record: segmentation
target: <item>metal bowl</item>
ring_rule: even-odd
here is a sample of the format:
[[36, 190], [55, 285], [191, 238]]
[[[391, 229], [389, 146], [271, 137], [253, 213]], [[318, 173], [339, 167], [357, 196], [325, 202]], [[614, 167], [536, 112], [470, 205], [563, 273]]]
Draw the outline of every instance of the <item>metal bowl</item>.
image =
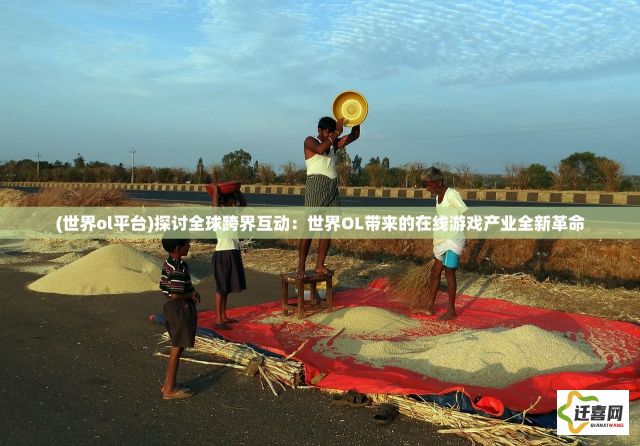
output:
[[333, 115], [337, 120], [343, 118], [345, 119], [345, 126], [350, 127], [360, 124], [364, 121], [368, 113], [368, 103], [363, 95], [356, 91], [348, 90], [337, 95], [333, 103]]

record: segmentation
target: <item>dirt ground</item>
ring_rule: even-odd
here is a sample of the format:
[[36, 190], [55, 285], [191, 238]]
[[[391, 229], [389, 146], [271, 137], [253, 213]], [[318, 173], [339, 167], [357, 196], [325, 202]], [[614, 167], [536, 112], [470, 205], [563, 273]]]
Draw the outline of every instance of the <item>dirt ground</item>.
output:
[[[640, 324], [640, 289], [619, 288], [609, 288], [596, 284], [572, 284], [556, 280], [539, 281], [532, 275], [524, 273], [501, 274], [495, 273], [485, 274], [467, 270], [463, 263], [457, 274], [459, 293], [477, 296], [494, 297], [521, 304], [569, 312], [586, 314]], [[45, 274], [57, 268], [64, 262], [72, 261], [103, 245], [105, 241], [89, 240], [80, 240], [71, 244], [65, 240], [33, 240], [14, 243], [14, 249], [22, 254], [13, 258], [0, 258], [0, 264], [11, 264], [26, 272]], [[337, 285], [347, 287], [361, 287], [380, 277], [396, 277], [408, 269], [421, 263], [390, 256], [366, 256], [367, 258], [332, 252], [328, 259], [328, 266], [336, 271]], [[263, 273], [278, 274], [293, 270], [297, 260], [297, 252], [289, 247], [273, 247], [276, 243], [264, 241], [246, 243], [243, 258], [246, 267]], [[193, 241], [190, 253], [192, 259], [208, 263], [215, 246], [209, 241]], [[157, 240], [133, 240], [121, 241], [115, 240], [111, 243], [126, 243], [142, 251], [159, 256], [164, 254]], [[52, 258], [47, 262], [34, 262], [32, 257], [47, 254]], [[308, 265], [314, 264], [315, 244], [309, 256]]]
[[[523, 304], [565, 311], [582, 313], [639, 323], [640, 291], [620, 288], [610, 289], [594, 285], [571, 285], [553, 281], [539, 282], [532, 276], [524, 274], [492, 274], [486, 275], [460, 270], [458, 276], [459, 292], [471, 295], [495, 297]], [[73, 303], [77, 298], [54, 295], [42, 296], [23, 289], [26, 283], [59, 267], [103, 245], [103, 241], [88, 240], [75, 242], [50, 240], [31, 240], [25, 241], [0, 243], [3, 254], [0, 259], [4, 271], [3, 276], [14, 276], [11, 271], [19, 272], [15, 277], [23, 282], [13, 285], [19, 290], [14, 298], [25, 299], [32, 311], [28, 317], [34, 325], [31, 329], [39, 333], [31, 340], [31, 335], [25, 331], [25, 327], [17, 327], [13, 330], [27, 347], [26, 357], [31, 357], [43, 348], [39, 341], [40, 337], [55, 339], [55, 335], [43, 328], [53, 328], [48, 318], [57, 319], [47, 311], [68, 312], [63, 306], [70, 303], [74, 315], [80, 317], [86, 304], [79, 305]], [[327, 264], [337, 270], [337, 286], [350, 287], [364, 286], [376, 278], [396, 275], [413, 266], [415, 262], [390, 258], [382, 259], [371, 258], [365, 259], [336, 253], [332, 253]], [[244, 299], [236, 304], [245, 305], [264, 298], [265, 292], [270, 289], [273, 296], [277, 296], [278, 286], [277, 274], [292, 270], [297, 261], [297, 251], [267, 246], [263, 243], [248, 243], [243, 255], [246, 268], [262, 275], [270, 284], [248, 302]], [[300, 402], [308, 396], [308, 391], [301, 391], [291, 400], [290, 395], [285, 398], [289, 423], [302, 423], [305, 417], [296, 413], [296, 406], [316, 405], [314, 411], [325, 410], [318, 408], [327, 403], [322, 396], [314, 394], [311, 401]], [[206, 274], [213, 247], [210, 242], [195, 241], [192, 245], [189, 261], [196, 266], [194, 274]], [[412, 431], [420, 431], [415, 422], [406, 420], [393, 429], [402, 431], [397, 438], [404, 438], [399, 442], [389, 439], [368, 439], [369, 444], [386, 444], [390, 442], [401, 444], [431, 444], [413, 437]], [[637, 444], [640, 432], [640, 406], [636, 402], [632, 406], [632, 435], [627, 438], [599, 438], [596, 444]], [[127, 297], [107, 296], [92, 296], [90, 305], [92, 316], [99, 315], [99, 319], [115, 312], [108, 307]], [[99, 406], [107, 407], [112, 403], [128, 405], [121, 400], [126, 397], [117, 392], [119, 396], [109, 395], [105, 389], [111, 385], [96, 385], [97, 395], [90, 390], [82, 390], [84, 399], [103, 399], [104, 403], [95, 402]], [[225, 389], [250, 386], [251, 392], [259, 392], [260, 402], [268, 397], [255, 387], [256, 383], [244, 383], [246, 379], [225, 371], [224, 378], [214, 378], [225, 381]], [[139, 346], [134, 339], [126, 339], [126, 344], [136, 348], [144, 348], [143, 354], [151, 355], [154, 348], [151, 336], [163, 331], [157, 327], [148, 329]], [[164, 255], [157, 241], [125, 241], [138, 249], [160, 257]], [[97, 379], [111, 382], [112, 378], [100, 378], [113, 373], [113, 366], [106, 363], [99, 366], [107, 370], [90, 366], [86, 380]], [[156, 358], [147, 361], [149, 366], [154, 368], [153, 373], [145, 371], [149, 378], [158, 382], [162, 374], [162, 362]], [[332, 444], [321, 435], [307, 432], [301, 444]], [[198, 383], [198, 373], [203, 373], [203, 366], [183, 365], [181, 370]], [[85, 320], [77, 327], [65, 326], [64, 333], [91, 332], [90, 322]], [[462, 439], [434, 436], [433, 444], [459, 444], [467, 444]], [[245, 397], [252, 401], [249, 405], [225, 400], [224, 405], [231, 407], [251, 407], [257, 395], [247, 396], [244, 388]], [[144, 293], [139, 298], [155, 300], [153, 305], [145, 304], [144, 308], [160, 307], [155, 293]], [[40, 371], [40, 376], [31, 378], [41, 380], [57, 380], [53, 369], [48, 372]], [[10, 314], [15, 314], [16, 308], [8, 308], [4, 298], [1, 302], [4, 319]], [[120, 363], [127, 360], [118, 357], [118, 350], [107, 346], [109, 356]], [[334, 415], [314, 415], [314, 419], [333, 424]], [[34, 426], [19, 431], [19, 435], [33, 439]], [[213, 398], [218, 391], [218, 384], [214, 384], [210, 391], [203, 385], [202, 390]], [[116, 342], [112, 333], [103, 335], [92, 333], [108, 342]], [[74, 404], [65, 406], [70, 417], [78, 415]], [[366, 418], [360, 414], [359, 428], [366, 429]], [[108, 414], [109, 408], [102, 417], [118, 420], [120, 415]], [[5, 376], [2, 382], [17, 384], [16, 378]], [[212, 289], [209, 277], [201, 286]], [[46, 351], [41, 353], [46, 361], [52, 361]], [[243, 415], [240, 410], [231, 410], [233, 416]], [[64, 373], [65, 367], [61, 364], [57, 366], [59, 373]], [[425, 432], [434, 432], [434, 427], [424, 426]], [[100, 354], [95, 349], [100, 347], [93, 345], [91, 355]], [[79, 335], [74, 341], [81, 345], [83, 336]], [[2, 390], [11, 394], [16, 389], [9, 384], [9, 390]], [[244, 437], [237, 433], [236, 439], [253, 437], [253, 433]], [[100, 429], [95, 428], [104, 438], [110, 437]], [[42, 310], [54, 302], [54, 310]], [[55, 397], [42, 404], [55, 404]], [[2, 415], [3, 419], [11, 418], [11, 413]], [[58, 389], [59, 395], [64, 397], [64, 389]], [[140, 335], [140, 328], [136, 327], [133, 331]], [[121, 364], [128, 370], [132, 364]], [[313, 261], [314, 245], [309, 262]], [[93, 408], [94, 402], [87, 401], [88, 405]], [[116, 325], [107, 330], [118, 330]], [[113, 398], [120, 399], [120, 403], [112, 401]], [[340, 419], [348, 419], [351, 415], [346, 417], [341, 415]], [[71, 354], [64, 349], [64, 356]], [[162, 411], [162, 405], [154, 409]], [[216, 371], [215, 376], [224, 372]], [[12, 324], [4, 320], [2, 324]], [[328, 414], [335, 409], [327, 409]], [[42, 311], [41, 317], [35, 315]], [[39, 389], [46, 393], [48, 389]], [[4, 373], [8, 372], [5, 364]], [[66, 434], [60, 432], [61, 438]], [[16, 317], [27, 317], [21, 314]], [[27, 441], [20, 444], [31, 444]], [[36, 400], [43, 399], [33, 396]], [[141, 381], [138, 376], [135, 381]], [[168, 438], [172, 436], [165, 432]], [[94, 373], [98, 378], [92, 377]]]
[[[43, 439], [76, 444], [117, 443], [125, 433], [138, 442], [165, 444], [179, 438], [183, 444], [198, 444], [216, 437], [196, 422], [220, 431], [226, 443], [240, 444], [260, 442], [270, 444], [335, 444], [335, 440], [358, 444], [468, 444], [456, 437], [435, 435], [433, 426], [401, 419], [388, 431], [372, 429], [367, 412], [328, 408], [327, 399], [313, 391], [290, 392], [276, 401], [269, 400], [256, 383], [232, 373], [196, 365], [182, 366], [181, 371], [205, 393], [185, 406], [166, 406], [150, 395], [161, 379], [163, 362], [151, 356], [160, 328], [137, 325], [142, 313], [160, 310], [156, 293], [131, 296], [93, 296], [80, 304], [77, 298], [28, 292], [24, 285], [103, 245], [105, 241], [29, 240], [23, 241], [0, 241], [0, 281], [11, 284], [0, 300], [0, 323], [4, 326], [3, 351], [14, 352], [0, 362], [0, 418], [10, 424], [10, 444], [42, 444]], [[640, 324], [640, 240], [470, 240], [458, 272], [458, 292], [475, 296], [494, 297], [525, 305], [603, 317]], [[327, 265], [337, 271], [338, 286], [358, 287], [384, 276], [393, 277], [424, 261], [431, 254], [430, 240], [349, 241], [341, 240], [334, 242]], [[293, 241], [281, 243], [260, 241], [248, 243], [243, 255], [245, 266], [262, 283], [271, 283], [233, 305], [257, 304], [267, 291], [277, 297], [279, 284], [275, 275], [292, 270], [298, 260]], [[598, 438], [596, 444], [640, 444], [640, 403], [632, 403], [630, 437]], [[214, 246], [210, 242], [194, 241], [190, 255], [191, 261], [206, 273]], [[164, 255], [157, 241], [123, 241], [156, 256]], [[13, 206], [25, 199], [22, 194], [0, 190], [0, 202]], [[257, 429], [257, 425], [275, 427], [283, 436]], [[193, 431], [185, 436], [177, 435], [186, 425]], [[125, 308], [126, 316], [122, 317], [112, 306]], [[247, 415], [262, 421], [246, 424]], [[131, 383], [120, 375], [133, 372]], [[269, 415], [273, 409], [280, 419], [274, 421]], [[144, 369], [136, 367], [142, 354]], [[210, 278], [201, 285], [212, 289]], [[117, 348], [119, 341], [125, 344], [124, 352]], [[92, 200], [103, 200], [104, 196], [91, 196]], [[195, 421], [186, 412], [194, 410]], [[78, 432], [87, 436], [78, 442]], [[308, 264], [313, 263], [314, 245]], [[20, 413], [32, 414], [26, 420]]]

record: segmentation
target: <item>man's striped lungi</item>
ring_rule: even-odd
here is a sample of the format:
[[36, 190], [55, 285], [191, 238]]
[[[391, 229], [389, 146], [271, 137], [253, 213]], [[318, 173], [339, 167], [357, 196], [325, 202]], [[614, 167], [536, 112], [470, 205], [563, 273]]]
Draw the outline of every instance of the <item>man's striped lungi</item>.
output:
[[305, 190], [305, 206], [310, 207], [335, 207], [340, 205], [338, 182], [338, 178], [330, 178], [324, 175], [318, 174], [307, 175]]

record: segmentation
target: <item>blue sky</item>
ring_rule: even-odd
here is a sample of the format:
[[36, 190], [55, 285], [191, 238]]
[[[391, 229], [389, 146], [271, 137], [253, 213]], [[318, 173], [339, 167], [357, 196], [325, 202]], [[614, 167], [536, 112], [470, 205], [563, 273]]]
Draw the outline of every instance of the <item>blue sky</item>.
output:
[[369, 103], [369, 115], [362, 127], [362, 138], [348, 148], [351, 155], [389, 157], [393, 166], [409, 162], [467, 164], [476, 173], [502, 173], [507, 164], [543, 163], [551, 169], [573, 152], [590, 151], [622, 162], [626, 173], [639, 174], [640, 102], [640, 2], [492, 1], [454, 2], [408, 1], [255, 1], [234, 0], [186, 1], [177, 0], [1, 1], [0, 10], [0, 160], [34, 158], [38, 151], [45, 160], [71, 161], [79, 152], [85, 159], [130, 164], [130, 148], [136, 148], [136, 164], [194, 168], [200, 156], [207, 166], [221, 161], [223, 154], [242, 148], [277, 170], [287, 160], [303, 165], [302, 143], [306, 135], [315, 135], [317, 118], [330, 114], [334, 95], [349, 88], [363, 92]]

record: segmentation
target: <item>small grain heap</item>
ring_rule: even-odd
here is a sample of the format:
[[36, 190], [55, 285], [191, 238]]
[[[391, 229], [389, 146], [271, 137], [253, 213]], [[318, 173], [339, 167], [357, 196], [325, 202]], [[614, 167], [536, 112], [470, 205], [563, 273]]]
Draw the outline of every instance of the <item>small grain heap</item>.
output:
[[339, 330], [344, 329], [343, 334], [347, 335], [373, 337], [392, 337], [408, 331], [415, 330], [421, 326], [420, 322], [413, 319], [390, 311], [375, 307], [363, 306], [364, 307], [343, 308], [328, 314], [324, 313], [316, 314], [307, 318], [309, 322], [330, 327]]
[[34, 291], [59, 294], [74, 295], [98, 295], [132, 293], [158, 290], [161, 265], [161, 260], [123, 244], [115, 244], [100, 248], [79, 259], [60, 268], [32, 283], [27, 287]]

